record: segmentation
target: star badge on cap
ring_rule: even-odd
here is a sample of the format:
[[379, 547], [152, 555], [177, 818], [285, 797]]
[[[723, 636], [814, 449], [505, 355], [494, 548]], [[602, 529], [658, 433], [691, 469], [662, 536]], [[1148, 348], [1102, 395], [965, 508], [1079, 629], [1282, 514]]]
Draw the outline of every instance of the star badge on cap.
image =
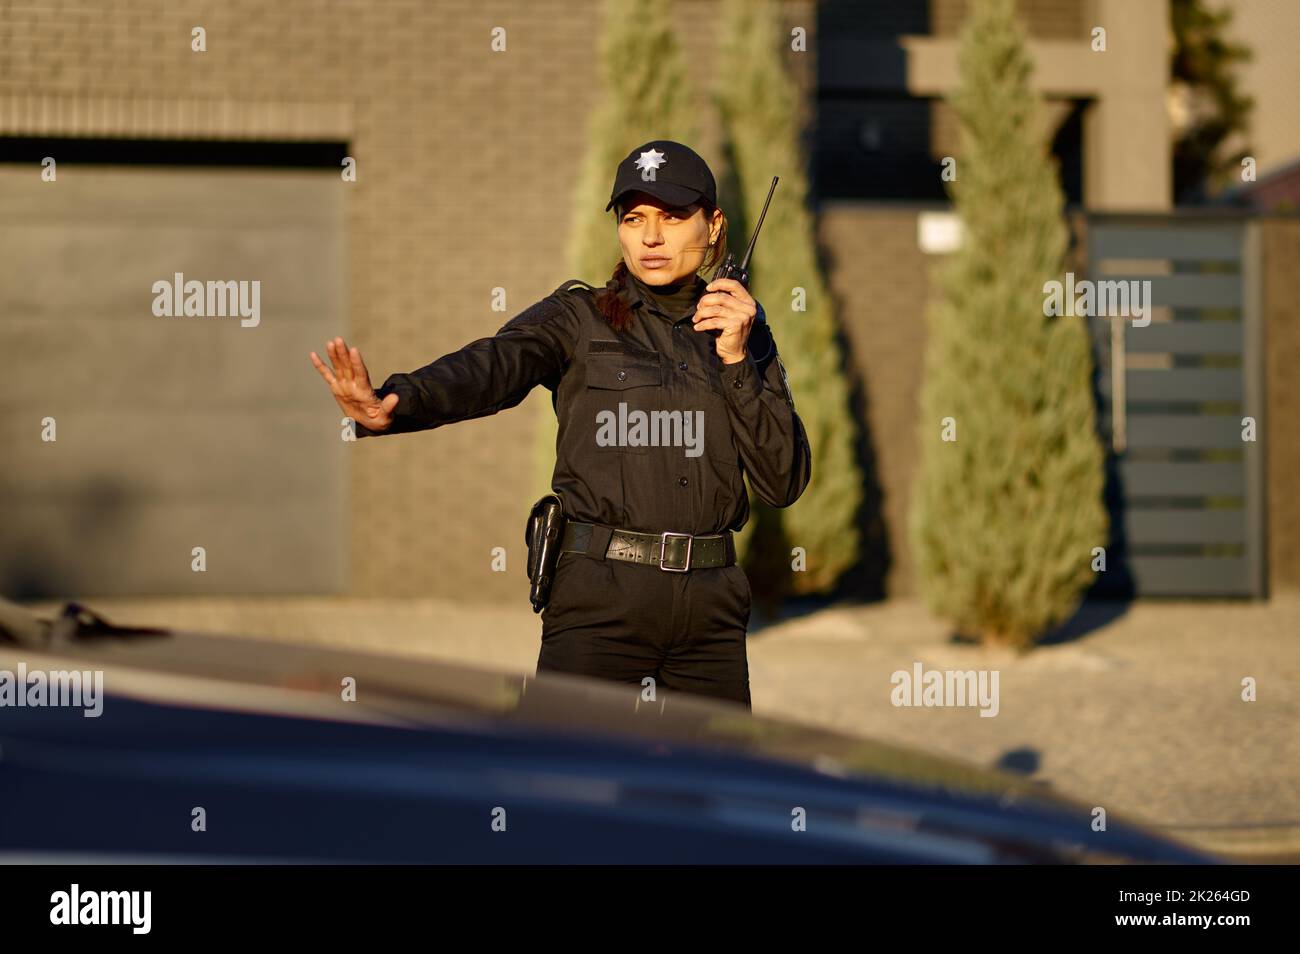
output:
[[665, 161], [665, 153], [652, 149], [641, 153], [636, 165], [641, 171], [643, 181], [654, 181], [656, 171]]

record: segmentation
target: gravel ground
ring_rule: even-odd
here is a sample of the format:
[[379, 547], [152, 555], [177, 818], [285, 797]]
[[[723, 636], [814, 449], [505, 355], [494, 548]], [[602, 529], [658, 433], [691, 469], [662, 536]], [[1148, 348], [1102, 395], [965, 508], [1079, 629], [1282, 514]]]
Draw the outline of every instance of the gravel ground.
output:
[[[1157, 602], [1090, 606], [1060, 639], [1023, 657], [951, 642], [947, 628], [911, 601], [809, 608], [765, 625], [756, 619], [748, 642], [754, 711], [935, 751], [1045, 779], [1064, 792], [1218, 850], [1300, 859], [1300, 594], [1290, 592], [1263, 604], [1220, 602]], [[317, 598], [161, 599], [93, 599], [85, 602], [115, 622], [166, 626], [457, 661], [529, 673], [535, 668], [540, 624], [522, 597], [514, 606], [472, 606], [434, 600], [392, 601]], [[924, 670], [997, 670], [1000, 708], [996, 717], [981, 717], [976, 708], [895, 707], [891, 675], [920, 663]], [[1242, 678], [1256, 679], [1257, 702], [1242, 702]], [[42, 613], [54, 604], [33, 604]]]

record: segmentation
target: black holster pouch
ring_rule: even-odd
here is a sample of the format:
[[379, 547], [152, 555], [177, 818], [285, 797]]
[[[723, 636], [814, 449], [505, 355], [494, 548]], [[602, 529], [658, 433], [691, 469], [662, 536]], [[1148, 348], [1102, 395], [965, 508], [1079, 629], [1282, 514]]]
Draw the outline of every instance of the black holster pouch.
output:
[[556, 565], [560, 552], [565, 518], [560, 498], [552, 493], [543, 497], [534, 504], [530, 513], [524, 539], [528, 547], [527, 574], [531, 584], [530, 599], [535, 613], [540, 613], [549, 600]]

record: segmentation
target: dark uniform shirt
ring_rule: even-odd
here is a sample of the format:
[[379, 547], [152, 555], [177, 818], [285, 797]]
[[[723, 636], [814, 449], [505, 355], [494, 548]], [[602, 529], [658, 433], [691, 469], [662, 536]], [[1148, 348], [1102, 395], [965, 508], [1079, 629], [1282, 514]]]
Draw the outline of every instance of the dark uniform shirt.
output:
[[630, 328], [616, 332], [596, 309], [592, 286], [570, 281], [508, 322], [493, 336], [481, 338], [411, 373], [391, 375], [376, 392], [381, 400], [392, 392], [400, 395], [391, 429], [376, 433], [357, 423], [357, 437], [418, 431], [484, 416], [518, 405], [539, 383], [550, 390], [558, 420], [557, 457], [552, 483], [569, 518], [637, 531], [706, 534], [742, 528], [750, 511], [741, 473], [747, 474], [756, 495], [775, 508], [789, 506], [802, 494], [811, 477], [811, 452], [766, 320], [754, 320], [745, 360], [728, 365], [716, 354], [714, 335], [694, 329], [690, 319], [707, 283], [698, 277], [681, 293], [659, 295], [630, 274], [622, 293], [636, 315]]

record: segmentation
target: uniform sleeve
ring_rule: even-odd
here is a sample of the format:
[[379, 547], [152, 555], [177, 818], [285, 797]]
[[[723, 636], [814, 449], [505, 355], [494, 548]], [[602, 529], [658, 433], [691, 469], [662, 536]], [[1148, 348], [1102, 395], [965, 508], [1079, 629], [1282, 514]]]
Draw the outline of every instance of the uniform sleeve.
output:
[[755, 492], [765, 503], [778, 508], [790, 506], [801, 496], [811, 477], [811, 450], [804, 427], [796, 412], [784, 368], [781, 364], [769, 326], [765, 320], [755, 325], [750, 337], [745, 359], [730, 365], [722, 364], [720, 372], [733, 431], [743, 464]]
[[358, 438], [425, 430], [496, 413], [518, 405], [536, 385], [544, 383], [554, 388], [571, 359], [577, 334], [577, 315], [560, 300], [558, 292], [536, 303], [506, 323], [495, 335], [476, 340], [413, 372], [391, 374], [375, 392], [380, 400], [395, 392], [399, 397], [391, 428], [374, 432], [358, 422], [355, 429]]

